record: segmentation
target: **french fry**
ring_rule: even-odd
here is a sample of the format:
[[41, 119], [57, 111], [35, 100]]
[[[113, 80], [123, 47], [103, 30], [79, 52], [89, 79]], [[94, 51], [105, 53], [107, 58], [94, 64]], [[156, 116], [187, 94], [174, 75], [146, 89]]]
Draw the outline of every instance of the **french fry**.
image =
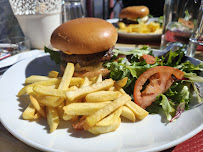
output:
[[35, 95], [37, 94], [33, 91], [33, 87], [26, 87], [26, 91], [28, 95]]
[[87, 77], [85, 77], [84, 80], [81, 85], [80, 88], [87, 86], [89, 86], [91, 83]]
[[63, 90], [69, 89], [68, 88], [70, 84], [71, 80], [71, 79], [73, 75], [74, 71], [74, 64], [72, 63], [68, 63], [64, 72], [60, 85], [59, 85], [58, 89]]
[[59, 84], [61, 80], [59, 79], [61, 78], [50, 78], [49, 80], [37, 82], [30, 84], [24, 87], [18, 92], [17, 96], [19, 97], [26, 94], [27, 93], [26, 89], [28, 88], [26, 87], [34, 87], [36, 85], [41, 85], [46, 86], [55, 85]]
[[36, 110], [32, 103], [30, 101], [30, 104], [28, 106], [24, 111], [22, 115], [23, 119], [29, 120], [33, 119], [33, 118], [35, 114]]
[[96, 122], [96, 126], [108, 126], [113, 124], [118, 118], [118, 116], [119, 118], [122, 112], [123, 106], [122, 106], [116, 110], [112, 113], [97, 123]]
[[60, 105], [64, 100], [63, 98], [55, 97], [54, 96], [40, 95], [38, 94], [36, 97], [36, 98], [38, 101], [40, 103], [46, 106], [52, 107], [56, 107]]
[[99, 91], [91, 93], [87, 95], [86, 94], [85, 101], [88, 102], [102, 102], [109, 101], [117, 99], [120, 94], [120, 92], [118, 91]]
[[30, 100], [33, 105], [35, 108], [40, 114], [41, 115], [44, 117], [46, 117], [46, 114], [44, 109], [42, 108], [44, 107], [41, 107], [37, 100], [31, 95], [30, 96]]
[[46, 76], [33, 75], [31, 76], [27, 78], [26, 77], [25, 84], [30, 84], [38, 82], [43, 81], [49, 80], [50, 78]]
[[102, 74], [98, 74], [100, 75], [96, 78], [95, 83], [102, 82]]
[[112, 86], [112, 87], [107, 90], [109, 91], [116, 91], [116, 90], [115, 86]]
[[121, 115], [122, 116], [132, 121], [133, 122], [137, 121], [136, 120], [135, 114], [126, 106], [123, 106], [122, 112]]
[[101, 102], [99, 103], [72, 103], [66, 106], [64, 106], [64, 109], [63, 107], [65, 113], [69, 115], [90, 115], [97, 111], [108, 104], [110, 103], [108, 102]]
[[[69, 115], [63, 112], [63, 120], [66, 120], [64, 121], [75, 119], [75, 116], [71, 115]], [[66, 98], [65, 104], [66, 106], [72, 103], [76, 103], [81, 101], [79, 100], [75, 101], [77, 100], [71, 101], [70, 101], [67, 99]], [[74, 86], [71, 87], [67, 90], [75, 90], [79, 88], [75, 86]], [[63, 111], [64, 111], [64, 110], [63, 109]]]
[[70, 84], [70, 86], [77, 86], [78, 87], [83, 83], [84, 79], [80, 77], [72, 77]]
[[41, 95], [45, 95], [58, 97], [63, 98], [65, 99], [66, 97], [66, 90], [62, 90], [49, 88], [45, 86], [39, 85], [35, 85], [33, 88], [34, 92], [35, 92]]
[[[53, 96], [43, 95], [38, 95], [40, 94], [36, 95], [36, 97], [38, 101], [39, 102], [44, 105], [46, 106], [55, 107], [59, 106], [64, 100], [63, 98]], [[67, 89], [68, 90], [75, 90], [78, 88], [75, 86], [73, 86]]]
[[139, 106], [135, 103], [131, 101], [127, 102], [125, 105], [130, 109], [131, 109], [134, 114], [135, 114], [136, 118], [140, 119], [141, 120], [145, 118], [149, 113], [144, 109]]
[[[56, 78], [47, 78], [49, 79], [45, 81], [41, 81], [30, 84], [24, 87], [18, 92], [17, 97], [19, 97], [26, 94], [27, 93], [27, 89], [28, 87], [32, 87], [36, 85], [41, 85], [45, 86], [58, 85], [60, 83], [61, 79], [60, 77]], [[73, 85], [79, 86], [82, 82], [83, 80], [84, 82], [83, 78], [78, 78], [74, 77], [71, 79], [70, 86], [75, 86]]]
[[50, 71], [48, 75], [48, 77], [53, 78], [57, 78], [59, 73], [60, 72], [54, 71]]
[[76, 99], [80, 99], [84, 97], [89, 93], [95, 92], [101, 90], [105, 90], [113, 86], [114, 82], [112, 79], [107, 79], [103, 81], [98, 83], [92, 84], [92, 85], [80, 88], [78, 90], [72, 91], [67, 91], [66, 93], [66, 97], [71, 101]]
[[47, 121], [50, 129], [50, 133], [54, 131], [58, 126], [60, 121], [56, 108], [50, 107], [46, 107], [47, 117]]
[[119, 86], [115, 86], [116, 90], [117, 90], [122, 94], [127, 94], [123, 89], [123, 88]]
[[121, 119], [119, 116], [116, 121], [112, 124], [108, 126], [95, 126], [88, 129], [89, 132], [93, 134], [101, 134], [115, 131], [120, 125], [121, 121]]
[[131, 100], [131, 97], [128, 95], [123, 95], [119, 97], [115, 100], [111, 102], [91, 115], [90, 115], [86, 118], [84, 123], [83, 126], [85, 130], [89, 129], [89, 128], [94, 126], [95, 124], [108, 115], [114, 111], [118, 108], [123, 105], [127, 102]]
[[41, 116], [39, 112], [35, 113], [35, 115], [33, 117], [33, 119], [39, 119]]
[[65, 113], [64, 113], [62, 117], [63, 119], [63, 120], [67, 121], [72, 119], [74, 116], [73, 115], [69, 115]]
[[115, 82], [116, 87], [117, 86], [124, 87], [126, 85], [128, 78], [129, 77], [126, 77], [122, 79]]
[[62, 119], [63, 119], [64, 112], [63, 108], [65, 104], [64, 103], [63, 101], [59, 106], [56, 107], [56, 108], [58, 112], [59, 118]]

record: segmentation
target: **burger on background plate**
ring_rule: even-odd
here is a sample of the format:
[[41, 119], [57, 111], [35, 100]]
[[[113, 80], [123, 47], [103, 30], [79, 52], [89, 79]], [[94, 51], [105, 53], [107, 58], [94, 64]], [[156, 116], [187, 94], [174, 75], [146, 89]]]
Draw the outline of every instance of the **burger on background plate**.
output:
[[137, 24], [141, 22], [147, 23], [146, 22], [148, 21], [149, 17], [149, 8], [146, 6], [131, 6], [127, 7], [121, 10], [121, 12], [119, 14], [119, 21], [124, 23], [127, 24]]
[[51, 54], [51, 58], [57, 60], [60, 65], [62, 74], [65, 68], [65, 67], [68, 62], [74, 63], [75, 69], [74, 76], [87, 77], [94, 77], [100, 75], [101, 73], [103, 77], [107, 76], [110, 71], [102, 66], [103, 62], [110, 60], [113, 56], [113, 47], [117, 40], [118, 36], [117, 31], [114, 26], [110, 23], [102, 19], [96, 18], [81, 18], [77, 19], [71, 20], [61, 25], [55, 29], [51, 36], [51, 44], [53, 48], [60, 50], [55, 52], [45, 47], [45, 52], [49, 52]]

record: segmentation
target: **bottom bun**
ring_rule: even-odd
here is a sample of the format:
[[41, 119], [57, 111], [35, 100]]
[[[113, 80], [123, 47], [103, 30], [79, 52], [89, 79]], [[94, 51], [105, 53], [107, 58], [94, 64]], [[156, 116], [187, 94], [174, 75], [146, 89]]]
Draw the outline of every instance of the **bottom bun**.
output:
[[[109, 75], [110, 71], [110, 70], [103, 68], [99, 69], [101, 70], [91, 71], [75, 71], [73, 75], [75, 77], [85, 77], [92, 78], [100, 75], [101, 73], [102, 75], [102, 77], [105, 78]], [[60, 64], [60, 67], [61, 73], [64, 73], [66, 66], [65, 68], [66, 64]]]

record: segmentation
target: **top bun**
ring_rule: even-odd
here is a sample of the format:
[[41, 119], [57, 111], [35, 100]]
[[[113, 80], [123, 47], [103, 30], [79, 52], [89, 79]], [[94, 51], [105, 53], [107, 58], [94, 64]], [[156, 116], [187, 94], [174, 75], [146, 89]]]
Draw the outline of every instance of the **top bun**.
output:
[[146, 16], [149, 15], [149, 11], [148, 7], [144, 6], [129, 6], [131, 7], [127, 7], [122, 10], [119, 15], [119, 18], [133, 18], [131, 19], [141, 18]]
[[65, 53], [70, 54], [91, 54], [106, 51], [111, 48], [113, 47], [117, 40], [118, 35], [117, 31], [113, 25], [106, 21], [102, 19], [96, 18], [81, 18], [77, 19], [71, 20], [61, 25], [57, 28], [54, 31], [51, 36], [51, 43], [53, 47], [62, 51]]

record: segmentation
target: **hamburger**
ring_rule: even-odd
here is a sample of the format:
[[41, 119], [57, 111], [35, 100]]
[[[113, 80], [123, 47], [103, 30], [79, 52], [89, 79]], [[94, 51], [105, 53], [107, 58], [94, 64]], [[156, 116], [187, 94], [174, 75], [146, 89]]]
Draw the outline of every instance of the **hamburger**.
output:
[[87, 77], [94, 77], [100, 75], [101, 73], [103, 77], [107, 76], [110, 71], [102, 66], [103, 62], [110, 60], [113, 56], [113, 47], [117, 40], [118, 36], [117, 31], [113, 25], [106, 21], [102, 19], [96, 18], [81, 18], [77, 19], [71, 20], [61, 25], [52, 32], [51, 39], [51, 46], [59, 50], [60, 64], [61, 72], [63, 72], [67, 63], [70, 62], [75, 65], [75, 69], [74, 76]]
[[149, 8], [145, 6], [130, 6], [125, 8], [120, 12], [119, 17], [119, 21], [124, 23], [127, 24], [137, 24], [141, 22], [145, 22], [144, 23], [148, 21], [149, 17]]

